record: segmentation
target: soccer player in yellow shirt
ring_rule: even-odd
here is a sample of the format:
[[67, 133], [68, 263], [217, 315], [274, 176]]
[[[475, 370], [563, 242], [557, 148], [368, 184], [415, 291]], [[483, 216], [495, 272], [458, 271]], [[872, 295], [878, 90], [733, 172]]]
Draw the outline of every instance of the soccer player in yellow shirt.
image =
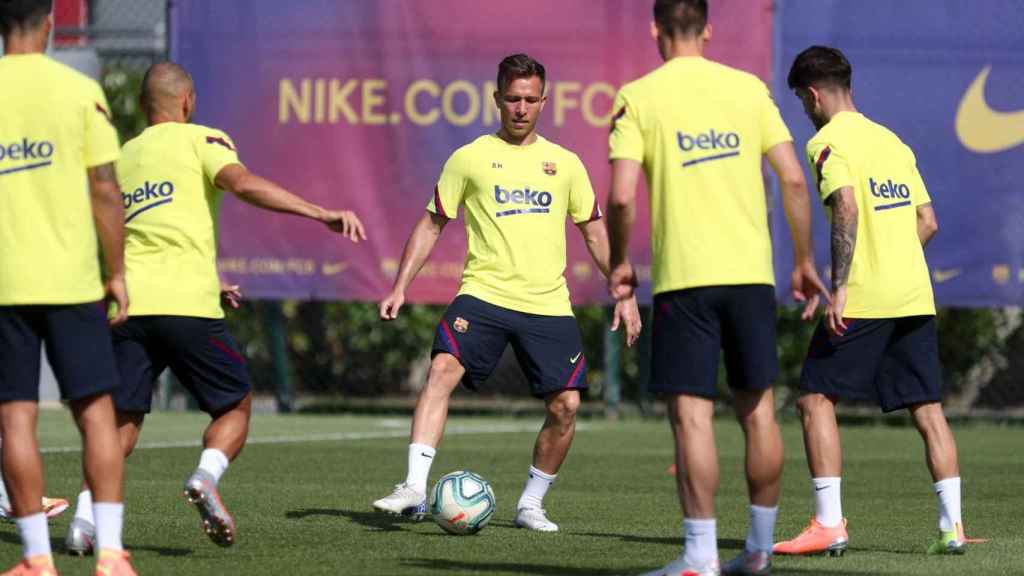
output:
[[[426, 211], [408, 238], [393, 290], [380, 304], [381, 319], [394, 320], [405, 300], [405, 290], [428, 258], [441, 232], [462, 205], [468, 240], [468, 250], [461, 288], [440, 322], [432, 350], [433, 356], [427, 383], [418, 398], [412, 425], [407, 478], [389, 495], [372, 503], [376, 510], [422, 518], [426, 511], [426, 489], [430, 468], [446, 422], [449, 397], [460, 382], [472, 389], [483, 383], [493, 371], [507, 345], [511, 343], [535, 397], [545, 400], [546, 420], [537, 439], [526, 485], [517, 505], [515, 525], [536, 531], [556, 532], [559, 527], [548, 519], [542, 503], [571, 446], [581, 390], [586, 389], [586, 360], [563, 273], [566, 265], [565, 223], [568, 216], [581, 232], [599, 270], [608, 275], [608, 245], [600, 210], [585, 168], [577, 155], [541, 137], [534, 128], [546, 101], [544, 66], [523, 53], [504, 58], [498, 68], [495, 101], [500, 111], [501, 127], [497, 134], [484, 135], [455, 151], [445, 165]], [[635, 341], [641, 325], [634, 299], [617, 303], [613, 329], [624, 321], [629, 345]]]
[[824, 318], [813, 335], [801, 378], [802, 395], [796, 404], [802, 417], [806, 454], [815, 490], [816, 515], [809, 526], [794, 539], [775, 545], [775, 553], [801, 554], [820, 553], [842, 554], [849, 542], [841, 507], [840, 490], [842, 455], [834, 405], [841, 399], [872, 399], [886, 412], [908, 408], [926, 446], [926, 458], [939, 502], [939, 537], [927, 552], [960, 554], [966, 550], [961, 517], [960, 482], [956, 444], [941, 407], [941, 367], [938, 353], [934, 298], [923, 248], [939, 229], [930, 198], [916, 166], [915, 154], [894, 133], [857, 112], [851, 95], [852, 67], [844, 55], [834, 47], [812, 46], [797, 56], [787, 78], [818, 132], [807, 144], [807, 157], [816, 179], [818, 191], [831, 219], [832, 297]]
[[[110, 121], [106, 99], [98, 84], [44, 55], [52, 25], [52, 0], [0, 0], [0, 33], [3, 37], [5, 54], [0, 60], [0, 209], [0, 424], [3, 440], [3, 470], [12, 501], [12, 514], [23, 544], [23, 561], [7, 572], [7, 576], [55, 576], [47, 523], [42, 509], [43, 471], [36, 435], [41, 345], [45, 346], [63, 397], [68, 401], [83, 439], [83, 472], [97, 491], [93, 508], [97, 521], [97, 575], [126, 576], [135, 575], [121, 541], [123, 517], [123, 456], [119, 449], [114, 410], [110, 394], [118, 382], [109, 329], [101, 302], [105, 293], [115, 302], [113, 322], [123, 321], [128, 308], [123, 261], [123, 213], [113, 164], [119, 155], [117, 134]], [[98, 235], [108, 278], [103, 283], [98, 260]]]
[[[761, 157], [766, 156], [781, 183], [782, 199], [794, 243], [796, 267], [792, 275], [793, 296], [807, 301], [803, 317], [810, 318], [823, 287], [814, 266], [810, 232], [810, 199], [791, 137], [765, 85], [754, 76], [703, 58], [704, 44], [711, 38], [707, 0], [656, 0], [651, 31], [665, 64], [621, 89], [615, 100], [610, 145], [612, 176], [608, 221], [613, 270], [608, 287], [615, 298], [630, 297], [637, 281], [626, 251], [635, 212], [635, 195], [641, 169], [646, 173], [651, 207], [654, 306], [650, 391], [665, 397], [675, 441], [678, 492], [683, 511], [684, 554], [652, 575], [769, 574], [784, 449], [775, 416], [771, 384], [777, 373], [774, 276]], [[721, 569], [719, 564], [714, 501], [720, 479], [712, 423], [719, 357], [723, 350], [735, 412], [746, 437], [746, 472], [749, 491], [751, 524], [743, 553]]]
[[[216, 485], [232, 460], [239, 454], [247, 437], [251, 408], [251, 388], [243, 357], [224, 325], [221, 304], [221, 285], [216, 266], [216, 222], [224, 190], [257, 207], [311, 218], [356, 242], [366, 238], [362, 224], [353, 212], [328, 210], [304, 200], [268, 180], [252, 173], [240, 162], [234, 142], [221, 130], [190, 123], [196, 100], [192, 77], [176, 63], [164, 62], [153, 65], [144, 77], [140, 102], [147, 117], [148, 128], [124, 146], [118, 166], [124, 209], [126, 271], [133, 301], [128, 320], [113, 331], [114, 351], [122, 383], [113, 393], [124, 453], [129, 455], [137, 442], [146, 413], [150, 411], [155, 379], [168, 367], [212, 418], [203, 436], [204, 447], [197, 467], [185, 483], [184, 492], [200, 513], [205, 533], [218, 545], [230, 546], [236, 538], [235, 523], [220, 498]], [[89, 514], [91, 494], [87, 487], [79, 496], [76, 512], [65, 541], [69, 552], [88, 553], [93, 545], [93, 517]], [[226, 296], [233, 297], [238, 293], [228, 289]]]

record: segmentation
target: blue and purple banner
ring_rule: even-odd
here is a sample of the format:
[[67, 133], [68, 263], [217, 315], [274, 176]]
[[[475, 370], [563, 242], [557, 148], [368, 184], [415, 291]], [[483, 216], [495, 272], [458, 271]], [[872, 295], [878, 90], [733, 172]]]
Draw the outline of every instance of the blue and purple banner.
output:
[[[253, 297], [377, 300], [389, 289], [409, 229], [422, 214], [443, 163], [454, 149], [499, 125], [492, 99], [497, 63], [509, 53], [528, 52], [547, 66], [549, 100], [540, 123], [540, 133], [580, 154], [603, 203], [608, 188], [607, 135], [615, 89], [661, 64], [649, 32], [652, 2], [636, 0], [526, 0], [512, 4], [468, 0], [382, 1], [174, 0], [171, 15], [172, 57], [193, 73], [199, 94], [196, 121], [228, 131], [249, 168], [324, 206], [356, 209], [368, 226], [369, 242], [355, 247], [312, 222], [263, 212], [228, 198], [221, 216], [220, 269]], [[940, 233], [926, 249], [940, 305], [1019, 305], [1024, 286], [1024, 131], [1024, 15], [1017, 0], [957, 1], [717, 0], [711, 5], [714, 34], [707, 56], [754, 73], [771, 83], [800, 153], [813, 131], [798, 102], [785, 87], [785, 76], [796, 53], [814, 43], [841, 47], [854, 65], [854, 95], [861, 112], [895, 130], [915, 151], [939, 217]], [[465, 254], [465, 236], [460, 222], [447, 228], [432, 258], [411, 288], [411, 301], [442, 303], [455, 295]], [[575, 303], [605, 302], [604, 283], [571, 224], [567, 276]], [[785, 294], [791, 256], [787, 228], [777, 199], [771, 213], [780, 294]], [[647, 202], [642, 200], [632, 256], [645, 277], [649, 270]], [[828, 227], [819, 204], [814, 208], [817, 261], [828, 269]]]
[[[547, 66], [549, 99], [538, 128], [543, 135], [581, 155], [603, 204], [609, 183], [607, 143], [613, 97], [618, 87], [661, 64], [650, 32], [651, 2], [612, 0], [525, 0], [511, 4], [475, 0], [281, 1], [277, 0], [174, 0], [171, 17], [172, 58], [194, 74], [198, 95], [196, 122], [218, 127], [232, 135], [247, 166], [320, 205], [355, 209], [367, 225], [370, 242], [355, 246], [312, 222], [260, 211], [229, 197], [220, 218], [220, 269], [253, 297], [378, 300], [390, 287], [407, 234], [423, 213], [444, 162], [457, 147], [498, 128], [498, 114], [492, 99], [498, 62], [506, 55], [526, 51]], [[708, 56], [771, 79], [772, 14], [770, 0], [715, 1], [715, 36]], [[465, 255], [465, 237], [461, 221], [447, 227], [431, 259], [412, 286], [408, 297], [417, 302], [447, 302], [456, 293]], [[568, 224], [569, 254], [566, 274], [575, 303], [606, 301], [604, 283], [573, 226]], [[634, 259], [649, 273], [649, 247], [646, 202], [641, 202], [641, 223], [636, 232]]]
[[[926, 250], [937, 301], [942, 305], [973, 306], [1020, 305], [1024, 296], [1024, 107], [1024, 12], [1019, 0], [987, 0], [983, 2], [940, 0], [863, 1], [787, 0], [777, 3], [776, 33], [780, 50], [776, 72], [776, 98], [800, 150], [814, 132], [796, 97], [786, 88], [785, 79], [794, 57], [809, 45], [824, 44], [841, 48], [853, 65], [853, 95], [859, 111], [894, 131], [914, 150], [941, 228]], [[814, 225], [818, 265], [827, 270], [829, 259], [828, 225], [818, 201]], [[784, 233], [776, 235], [776, 274], [781, 287], [793, 262], [789, 240]], [[773, 214], [773, 230], [783, 232], [787, 229], [780, 209]]]

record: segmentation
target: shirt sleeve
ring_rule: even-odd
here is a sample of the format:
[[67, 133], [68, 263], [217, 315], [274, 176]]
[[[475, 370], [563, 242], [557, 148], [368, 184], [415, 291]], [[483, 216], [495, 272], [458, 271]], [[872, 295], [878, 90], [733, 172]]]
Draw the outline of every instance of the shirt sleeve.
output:
[[573, 157], [571, 188], [569, 192], [569, 214], [575, 224], [579, 224], [599, 219], [603, 216], [598, 200], [594, 192], [585, 166], [578, 157]]
[[611, 131], [609, 138], [609, 160], [624, 159], [634, 160], [642, 163], [644, 158], [644, 143], [638, 109], [625, 92], [620, 89], [613, 105], [613, 112]]
[[90, 168], [114, 162], [120, 157], [120, 147], [117, 131], [113, 125], [109, 106], [106, 97], [98, 84], [92, 83], [89, 93], [89, 97], [85, 100], [85, 137], [84, 158], [86, 167]]
[[833, 143], [811, 141], [807, 147], [808, 158], [818, 187], [819, 195], [822, 201], [826, 201], [833, 192], [844, 187], [855, 187], [855, 182], [850, 170], [849, 164], [845, 156]]
[[793, 139], [791, 134], [782, 118], [779, 110], [767, 88], [762, 85], [763, 95], [761, 99], [760, 124], [762, 139], [761, 153], [765, 153], [773, 147], [784, 142], [791, 142]]
[[931, 199], [926, 186], [916, 164], [916, 157], [912, 151], [908, 149], [910, 155], [911, 167], [910, 172], [912, 175], [911, 186], [913, 198], [912, 199], [914, 206], [917, 206], [930, 203]]
[[428, 211], [446, 218], [453, 219], [457, 217], [458, 206], [462, 203], [469, 181], [469, 176], [466, 168], [466, 164], [460, 151], [456, 151], [448, 160], [444, 166], [427, 207]]
[[237, 152], [236, 146], [228, 135], [220, 130], [208, 129], [201, 129], [197, 145], [204, 173], [210, 182], [214, 182], [218, 173], [226, 166], [230, 164], [241, 164]]

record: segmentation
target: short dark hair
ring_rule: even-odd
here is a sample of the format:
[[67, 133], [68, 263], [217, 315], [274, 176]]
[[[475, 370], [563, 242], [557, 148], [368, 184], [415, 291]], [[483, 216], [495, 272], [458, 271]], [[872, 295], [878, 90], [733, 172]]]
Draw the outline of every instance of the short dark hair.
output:
[[801, 52], [795, 59], [788, 75], [788, 85], [790, 89], [805, 89], [811, 86], [820, 87], [850, 89], [852, 84], [852, 68], [850, 62], [840, 50], [831, 47], [815, 45], [808, 48]]
[[52, 11], [53, 0], [0, 0], [0, 34], [7, 35], [17, 30], [23, 30], [32, 29], [39, 25]]
[[685, 38], [697, 36], [702, 33], [708, 23], [708, 0], [656, 0], [654, 4], [654, 20], [662, 34], [672, 37], [681, 37]]
[[528, 55], [520, 53], [505, 57], [499, 64], [497, 78], [497, 85], [499, 92], [503, 92], [515, 79], [539, 77], [541, 84], [541, 93], [544, 94], [546, 79], [544, 66], [539, 62]]

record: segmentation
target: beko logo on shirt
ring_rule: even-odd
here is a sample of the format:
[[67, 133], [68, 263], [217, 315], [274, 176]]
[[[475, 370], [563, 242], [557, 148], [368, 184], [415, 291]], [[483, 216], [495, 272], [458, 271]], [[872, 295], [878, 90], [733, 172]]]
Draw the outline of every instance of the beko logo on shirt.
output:
[[905, 184], [894, 183], [891, 178], [884, 182], [876, 182], [873, 178], [869, 178], [869, 184], [871, 192], [873, 196], [887, 199], [894, 198], [901, 198], [905, 199], [910, 197], [910, 188]]
[[501, 211], [495, 214], [499, 217], [519, 214], [540, 213], [548, 213], [553, 200], [551, 193], [546, 191], [537, 191], [526, 188], [519, 190], [507, 190], [498, 185], [494, 185], [494, 200], [499, 204], [515, 204], [527, 206], [529, 208], [519, 208]]
[[126, 222], [131, 220], [142, 212], [161, 205], [168, 203], [172, 201], [175, 188], [173, 182], [167, 181], [152, 183], [147, 180], [144, 184], [133, 191], [129, 193], [122, 193], [123, 202], [126, 212], [133, 206], [141, 204], [146, 204], [134, 212], [126, 216]]
[[0, 161], [28, 161], [30, 163], [10, 168], [0, 168], [0, 175], [32, 169], [50, 165], [55, 148], [53, 143], [45, 140], [35, 141], [28, 138], [22, 138], [22, 140], [0, 145]]
[[872, 196], [888, 200], [898, 200], [897, 202], [875, 206], [873, 210], [877, 211], [911, 205], [909, 185], [894, 182], [890, 177], [884, 181], [877, 181], [869, 177], [869, 186]]
[[735, 132], [722, 132], [711, 129], [710, 131], [691, 135], [681, 131], [677, 132], [677, 142], [679, 147], [683, 152], [690, 153], [713, 152], [713, 154], [687, 160], [683, 162], [684, 167], [703, 162], [731, 157], [739, 155], [739, 149], [741, 142], [739, 134]]

